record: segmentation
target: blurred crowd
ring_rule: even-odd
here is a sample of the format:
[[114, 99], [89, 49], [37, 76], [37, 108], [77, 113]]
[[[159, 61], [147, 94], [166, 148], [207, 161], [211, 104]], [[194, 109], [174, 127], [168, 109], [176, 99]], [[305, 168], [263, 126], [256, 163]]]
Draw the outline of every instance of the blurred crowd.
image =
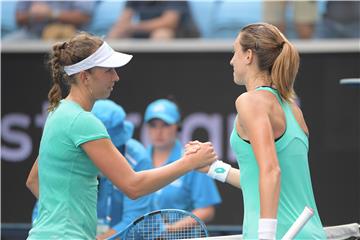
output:
[[50, 40], [55, 39], [69, 38], [77, 32], [82, 30], [111, 39], [132, 38], [170, 39], [177, 38], [234, 38], [242, 27], [250, 23], [259, 22], [267, 22], [275, 25], [290, 39], [339, 38], [360, 38], [360, 1], [270, 1], [262, 0], [248, 1], [220, 0], [198, 1], [194, 0], [188, 1], [127, 1], [123, 0], [83, 1], [17, 1], [1, 1], [1, 40], [6, 41], [12, 41], [34, 39]]

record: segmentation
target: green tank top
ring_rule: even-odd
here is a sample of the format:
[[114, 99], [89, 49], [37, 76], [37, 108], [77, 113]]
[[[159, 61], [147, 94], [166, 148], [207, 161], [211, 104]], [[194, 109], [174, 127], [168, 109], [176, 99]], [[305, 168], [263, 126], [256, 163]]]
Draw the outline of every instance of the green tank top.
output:
[[[299, 125], [292, 112], [290, 105], [281, 99], [279, 94], [276, 90], [269, 87], [261, 87], [256, 90], [265, 90], [274, 94], [277, 98], [284, 112], [286, 120], [286, 129], [284, 133], [275, 143], [276, 150], [281, 172], [281, 185], [277, 219], [278, 219], [277, 232], [276, 239], [281, 239], [291, 225], [302, 212], [305, 206], [311, 207], [314, 211], [314, 215], [299, 233], [296, 238], [299, 239], [326, 239], [326, 237], [317, 209], [313, 193], [308, 162], [308, 153], [309, 145], [307, 136]], [[243, 228], [243, 235], [244, 239], [257, 239], [258, 235], [258, 221], [260, 217], [259, 169], [252, 148], [249, 142], [242, 139], [238, 134], [235, 123], [230, 139], [231, 147], [235, 154], [240, 170], [240, 181], [243, 194], [244, 209]]]

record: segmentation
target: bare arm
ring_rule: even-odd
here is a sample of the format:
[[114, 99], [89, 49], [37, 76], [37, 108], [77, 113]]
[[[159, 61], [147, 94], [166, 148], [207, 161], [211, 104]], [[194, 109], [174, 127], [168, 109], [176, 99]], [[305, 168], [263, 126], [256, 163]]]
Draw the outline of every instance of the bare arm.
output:
[[309, 135], [309, 130], [306, 123], [301, 110], [294, 102], [292, 105], [291, 103], [291, 108], [294, 115], [298, 123], [303, 130], [306, 135]]
[[206, 222], [210, 221], [214, 218], [215, 214], [215, 207], [213, 206], [209, 206], [207, 207], [194, 209], [192, 212], [195, 215], [203, 221]]
[[38, 200], [39, 196], [39, 187], [38, 170], [38, 156], [36, 160], [37, 161], [35, 161], [29, 174], [27, 179], [26, 184], [27, 187], [33, 194]]
[[280, 168], [278, 162], [274, 141], [272, 126], [269, 118], [269, 114], [265, 104], [257, 97], [253, 94], [246, 93], [239, 97], [236, 102], [236, 106], [238, 113], [238, 122], [243, 128], [251, 143], [259, 168], [259, 180], [260, 202], [260, 218], [270, 218], [277, 219], [277, 211], [279, 199], [280, 187]]
[[178, 25], [180, 19], [180, 15], [177, 11], [173, 10], [166, 10], [160, 17], [144, 21], [142, 21], [137, 24], [133, 26], [133, 31], [136, 31], [151, 32], [158, 29], [162, 28], [175, 29]]
[[125, 8], [121, 15], [108, 33], [108, 38], [120, 38], [129, 37], [131, 33], [130, 30], [130, 28], [132, 20], [134, 13], [131, 9], [132, 8]]
[[[212, 205], [208, 207], [201, 208], [195, 209], [191, 212], [200, 219], [205, 222], [212, 220], [215, 214], [215, 209]], [[170, 231], [175, 231], [181, 229], [186, 228], [194, 224], [196, 224], [196, 222], [193, 218], [189, 217], [186, 217], [181, 220], [176, 222], [173, 224], [167, 226], [167, 231], [172, 232]]]
[[[240, 179], [240, 170], [235, 168], [231, 167], [225, 180], [226, 182], [227, 183], [235, 187], [240, 188], [241, 188]], [[197, 152], [198, 148], [197, 147], [198, 142], [196, 141], [191, 141], [185, 145], [185, 155], [189, 155], [193, 153]], [[200, 172], [204, 173], [208, 173], [209, 169], [210, 169], [210, 165], [207, 165], [207, 166], [197, 169]]]
[[189, 171], [212, 163], [217, 157], [210, 142], [201, 144], [201, 148], [198, 152], [191, 155], [185, 156], [174, 162], [163, 167], [153, 169], [139, 172], [135, 172], [128, 163], [124, 157], [116, 148], [109, 139], [99, 139], [81, 144], [84, 150], [103, 174], [109, 178], [112, 182], [128, 196], [133, 199], [155, 191], [163, 187]]
[[60, 12], [56, 17], [52, 11], [52, 15], [51, 16], [54, 20], [65, 23], [73, 24], [77, 26], [79, 26], [88, 23], [92, 17], [87, 14], [83, 12], [76, 10], [70, 10], [68, 11], [64, 11]]
[[112, 229], [111, 227], [108, 231], [103, 234], [96, 236], [96, 240], [101, 240], [106, 239], [117, 233], [116, 230]]
[[240, 188], [241, 188], [240, 181], [240, 170], [232, 167], [230, 170], [226, 179], [226, 183], [227, 183], [235, 187]]
[[31, 21], [40, 22], [48, 21], [49, 19], [65, 23], [73, 24], [77, 26], [87, 23], [90, 19], [89, 15], [81, 11], [77, 10], [73, 10], [59, 11], [60, 12], [53, 11], [49, 5], [43, 2], [34, 2], [28, 11], [22, 11], [16, 13], [16, 20], [19, 25], [28, 25]]

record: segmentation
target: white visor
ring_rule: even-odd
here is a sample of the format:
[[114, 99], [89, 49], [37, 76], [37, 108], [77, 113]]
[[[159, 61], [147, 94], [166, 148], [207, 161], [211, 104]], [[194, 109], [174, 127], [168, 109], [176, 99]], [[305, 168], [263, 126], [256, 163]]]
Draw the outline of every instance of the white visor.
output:
[[131, 55], [118, 52], [115, 51], [104, 41], [102, 45], [92, 54], [90, 56], [75, 64], [64, 67], [64, 71], [70, 76], [77, 73], [97, 66], [100, 67], [104, 67], [113, 68], [120, 67], [126, 65], [130, 61], [133, 56]]

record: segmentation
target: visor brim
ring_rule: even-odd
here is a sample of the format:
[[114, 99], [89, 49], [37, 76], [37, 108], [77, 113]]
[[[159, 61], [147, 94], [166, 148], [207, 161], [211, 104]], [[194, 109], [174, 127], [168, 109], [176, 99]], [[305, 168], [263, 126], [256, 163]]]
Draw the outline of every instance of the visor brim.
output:
[[121, 67], [129, 63], [133, 56], [128, 54], [117, 52], [114, 51], [112, 55], [104, 61], [98, 64], [97, 65], [97, 66], [102, 67], [114, 68]]

